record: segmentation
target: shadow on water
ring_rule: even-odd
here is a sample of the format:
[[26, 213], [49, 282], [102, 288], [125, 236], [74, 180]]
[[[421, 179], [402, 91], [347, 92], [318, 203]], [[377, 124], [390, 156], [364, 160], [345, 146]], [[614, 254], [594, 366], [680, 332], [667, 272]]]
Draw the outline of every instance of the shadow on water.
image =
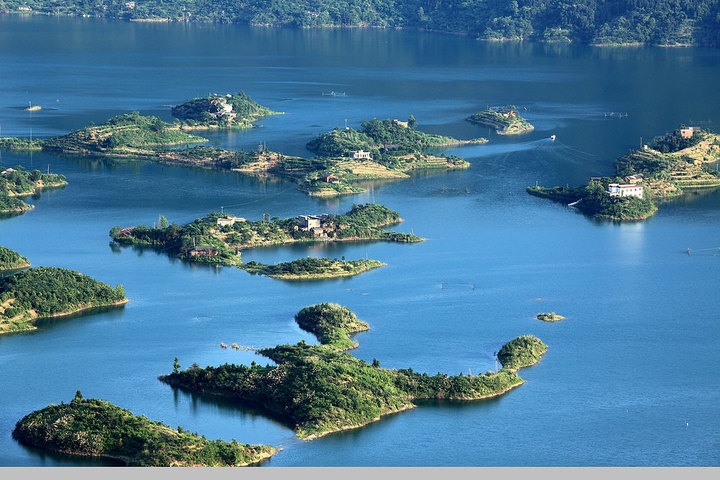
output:
[[[87, 317], [100, 314], [109, 314], [104, 317], [107, 318], [119, 318], [124, 310], [125, 304], [120, 305], [108, 306], [90, 308], [70, 315], [60, 317], [40, 319], [35, 323], [39, 330], [35, 330], [28, 332], [20, 332], [27, 334], [35, 334], [44, 329], [63, 324], [74, 320], [76, 324], [78, 319], [81, 317]], [[91, 321], [89, 318], [84, 321]]]
[[99, 457], [84, 456], [64, 454], [49, 452], [37, 447], [21, 444], [28, 454], [36, 460], [35, 464], [40, 465], [48, 464], [54, 466], [89, 466], [93, 467], [116, 466], [125, 466], [126, 463], [118, 459]]
[[181, 400], [185, 401], [190, 405], [193, 415], [200, 414], [200, 407], [211, 407], [222, 413], [228, 414], [231, 416], [239, 414], [252, 420], [260, 418], [264, 420], [269, 420], [275, 425], [290, 429], [293, 427], [292, 421], [288, 418], [265, 409], [263, 405], [247, 401], [233, 400], [219, 396], [201, 395], [181, 389], [181, 388], [170, 386], [173, 392], [175, 407], [178, 408]]

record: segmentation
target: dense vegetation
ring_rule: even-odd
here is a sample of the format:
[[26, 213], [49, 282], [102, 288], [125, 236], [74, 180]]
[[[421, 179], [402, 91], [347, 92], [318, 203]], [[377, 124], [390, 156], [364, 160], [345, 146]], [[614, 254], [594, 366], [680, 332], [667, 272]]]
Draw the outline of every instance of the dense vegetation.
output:
[[19, 5], [29, 5], [34, 11], [50, 14], [70, 14], [132, 19], [163, 18], [180, 21], [231, 22], [258, 25], [277, 25], [309, 28], [327, 26], [355, 26], [408, 27], [451, 32], [461, 32], [487, 39], [534, 39], [544, 41], [574, 41], [609, 44], [625, 43], [678, 44], [700, 43], [720, 45], [720, 4], [715, 0], [518, 0], [512, 1], [458, 0], [298, 0], [291, 2], [264, 0], [219, 0], [211, 2], [203, 0], [151, 0], [134, 2], [131, 8], [125, 0], [106, 0], [100, 3], [77, 0], [58, 2], [51, 0], [4, 0], [3, 5], [9, 11], [17, 11]]
[[704, 137], [700, 132], [697, 133], [688, 138], [684, 138], [680, 131], [686, 127], [684, 125], [680, 125], [675, 131], [666, 135], [653, 138], [650, 145], [651, 148], [662, 153], [673, 153], [696, 145], [701, 142]]
[[334, 278], [352, 276], [386, 265], [379, 261], [370, 259], [351, 260], [350, 261], [326, 258], [307, 257], [301, 259], [269, 265], [251, 261], [238, 266], [240, 268], [254, 274], [262, 274], [274, 278], [289, 280], [304, 280]]
[[6, 169], [0, 176], [0, 195], [8, 195], [15, 196], [30, 195], [43, 188], [61, 186], [67, 183], [64, 175], [52, 174], [45, 174], [36, 169], [29, 172], [25, 171], [22, 166], [18, 166], [12, 169]]
[[[307, 148], [319, 155], [328, 157], [347, 156], [350, 152], [362, 150], [370, 152], [375, 160], [381, 163], [388, 160], [387, 156], [394, 157], [410, 154], [421, 153], [423, 148], [435, 146], [454, 145], [473, 142], [462, 141], [449, 137], [424, 133], [416, 129], [416, 120], [412, 117], [406, 122], [386, 119], [381, 121], [376, 118], [362, 123], [360, 131], [350, 128], [341, 129], [337, 127], [330, 132], [320, 135], [306, 144]], [[485, 139], [476, 139], [475, 143], [483, 143]]]
[[518, 109], [514, 106], [508, 106], [506, 107], [493, 107], [481, 112], [476, 113], [465, 119], [472, 123], [487, 125], [495, 128], [497, 133], [503, 135], [510, 135], [531, 132], [535, 128], [528, 121], [519, 115]]
[[525, 367], [533, 365], [539, 361], [543, 354], [547, 353], [547, 345], [534, 336], [528, 335], [518, 337], [504, 345], [497, 354], [498, 359], [502, 364], [504, 368], [514, 371]]
[[201, 142], [205, 139], [181, 132], [177, 125], [169, 124], [156, 117], [143, 116], [136, 112], [116, 116], [99, 126], [90, 126], [65, 135], [49, 139], [44, 142], [43, 149], [53, 151], [59, 151], [69, 153], [95, 153], [140, 154], [148, 150], [153, 151], [166, 146], [180, 144]]
[[340, 351], [356, 348], [359, 344], [349, 338], [351, 334], [369, 330], [369, 325], [359, 319], [349, 308], [331, 303], [323, 303], [303, 308], [295, 316], [295, 320], [301, 328], [315, 335], [321, 343]]
[[33, 329], [36, 319], [63, 315], [94, 307], [113, 305], [126, 302], [123, 286], [118, 284], [115, 288], [74, 271], [61, 268], [47, 267], [38, 267], [22, 271], [10, 276], [0, 278], [0, 333]]
[[28, 414], [18, 422], [13, 432], [13, 437], [24, 444], [63, 454], [114, 459], [130, 466], [242, 466], [260, 461], [273, 455], [277, 450], [271, 446], [241, 444], [234, 440], [227, 442], [220, 440], [211, 441], [185, 431], [180, 427], [175, 430], [159, 422], [150, 420], [143, 416], [137, 416], [108, 402], [96, 399], [83, 399], [79, 391], [69, 404], [52, 405]]
[[9, 196], [9, 195], [0, 193], [0, 213], [18, 213], [26, 211], [31, 209], [34, 207], [21, 200], [21, 199]]
[[[336, 431], [358, 427], [378, 419], [383, 415], [414, 407], [414, 401], [426, 399], [475, 400], [499, 395], [523, 382], [512, 369], [521, 368], [514, 363], [504, 364], [502, 370], [479, 375], [420, 374], [410, 369], [391, 370], [382, 368], [376, 359], [371, 364], [337, 350], [356, 346], [346, 335], [365, 328], [352, 313], [338, 306], [323, 304], [304, 309], [295, 316], [301, 327], [318, 335], [323, 345], [309, 345], [302, 341], [295, 345], [285, 345], [264, 349], [258, 352], [276, 362], [276, 366], [261, 366], [253, 362], [250, 366], [227, 364], [217, 367], [200, 368], [196, 366], [159, 377], [165, 383], [203, 395], [222, 396], [239, 403], [259, 407], [294, 427], [299, 438], [309, 439]], [[534, 357], [540, 359], [536, 344], [510, 343], [514, 356], [507, 359]]]
[[5, 270], [9, 270], [22, 268], [29, 267], [30, 263], [27, 258], [8, 248], [0, 245], [0, 271]]
[[[380, 227], [400, 222], [399, 214], [382, 205], [369, 204], [365, 205], [355, 205], [346, 214], [335, 217], [329, 215], [325, 221], [323, 235], [300, 229], [300, 221], [296, 218], [281, 219], [267, 215], [262, 220], [254, 221], [245, 220], [237, 221], [232, 225], [218, 226], [218, 219], [225, 217], [217, 212], [183, 226], [172, 224], [163, 219], [157, 226], [149, 227], [142, 225], [123, 230], [119, 226], [111, 229], [110, 236], [118, 243], [128, 245], [146, 245], [156, 247], [191, 261], [229, 265], [240, 265], [239, 250], [260, 246], [273, 245], [307, 241], [381, 240], [399, 242], [416, 242], [424, 240], [416, 235], [383, 230]], [[193, 254], [200, 246], [213, 248], [213, 255], [201, 255]]]
[[[187, 124], [193, 126], [214, 126], [222, 128], [235, 126], [242, 127], [249, 127], [252, 123], [264, 117], [276, 113], [255, 102], [242, 91], [237, 94], [220, 95], [216, 94], [205, 97], [197, 98], [173, 107], [171, 111], [172, 115]], [[231, 110], [227, 113], [223, 108], [223, 103], [232, 106]]]

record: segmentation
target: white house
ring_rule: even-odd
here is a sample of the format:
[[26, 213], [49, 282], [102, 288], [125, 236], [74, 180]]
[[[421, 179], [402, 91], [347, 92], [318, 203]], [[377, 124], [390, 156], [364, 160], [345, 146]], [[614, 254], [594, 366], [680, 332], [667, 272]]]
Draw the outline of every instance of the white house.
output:
[[322, 227], [328, 217], [328, 214], [323, 214], [319, 215], [300, 215], [295, 218], [300, 221], [300, 225], [299, 229], [304, 231], [308, 231], [313, 229]]
[[610, 196], [614, 196], [625, 197], [632, 196], [640, 198], [643, 198], [643, 186], [634, 184], [618, 184], [614, 183], [608, 185], [608, 192], [607, 192]]
[[217, 219], [217, 225], [220, 227], [230, 226], [234, 225], [234, 223], [238, 222], [242, 222], [246, 221], [246, 219], [241, 217], [237, 217], [232, 215], [228, 215], [230, 216], [222, 217]]
[[366, 159], [371, 160], [372, 158], [371, 154], [372, 153], [361, 150], [357, 151], [351, 151], [349, 155], [351, 158], [356, 159]]

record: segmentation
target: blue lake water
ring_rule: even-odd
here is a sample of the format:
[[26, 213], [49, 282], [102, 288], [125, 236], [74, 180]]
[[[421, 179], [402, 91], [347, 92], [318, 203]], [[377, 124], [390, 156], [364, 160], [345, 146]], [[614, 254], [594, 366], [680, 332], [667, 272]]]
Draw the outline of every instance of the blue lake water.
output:
[[[34, 265], [69, 267], [112, 285], [123, 283], [130, 302], [125, 308], [45, 323], [35, 332], [0, 337], [0, 466], [83, 465], [94, 462], [45, 454], [21, 446], [10, 437], [16, 421], [35, 409], [72, 399], [76, 389], [164, 423], [215, 438], [283, 447], [266, 466], [720, 466], [720, 190], [692, 194], [665, 205], [649, 221], [623, 224], [593, 221], [566, 207], [526, 195], [525, 186], [581, 184], [590, 176], [612, 173], [613, 159], [682, 123], [717, 129], [720, 124], [720, 50], [627, 48], [486, 43], [463, 37], [390, 30], [279, 30], [220, 25], [137, 24], [91, 20], [0, 16], [0, 126], [2, 136], [49, 137], [133, 110], [170, 119], [169, 106], [209, 92], [247, 92], [254, 100], [286, 115], [268, 117], [252, 130], [208, 134], [211, 144], [248, 151], [264, 141], [269, 149], [307, 157], [306, 142], [316, 134], [375, 117], [405, 119], [413, 113], [422, 130], [465, 138], [488, 137], [491, 143], [444, 150], [470, 161], [468, 170], [420, 175], [407, 180], [373, 185], [369, 193], [329, 200], [306, 197], [290, 182], [257, 180], [233, 173], [96, 158], [1, 152], [0, 167], [22, 165], [67, 175], [68, 186], [27, 199], [37, 207], [24, 215], [0, 219], [0, 243], [28, 257]], [[550, 347], [540, 364], [519, 373], [528, 382], [500, 398], [478, 402], [428, 402], [365, 427], [307, 442], [295, 439], [292, 430], [254, 411], [176, 391], [157, 380], [177, 356], [182, 366], [268, 360], [249, 352], [220, 349], [219, 342], [261, 346], [317, 340], [294, 323], [293, 316], [302, 307], [327, 300], [346, 305], [372, 327], [358, 336], [354, 356], [389, 367], [453, 374], [493, 370], [498, 347], [520, 334], [535, 334]], [[350, 279], [290, 284], [234, 269], [196, 267], [154, 251], [111, 248], [109, 228], [155, 222], [160, 214], [180, 224], [221, 208], [247, 218], [347, 211], [353, 204], [374, 201], [398, 211], [406, 221], [393, 228], [427, 237], [428, 241], [411, 245], [376, 243], [280, 247], [245, 252], [244, 259], [275, 263], [309, 255], [379, 259], [389, 265]], [[502, 137], [463, 119], [488, 105], [516, 104], [537, 129], [523, 137]], [[549, 325], [533, 318], [540, 311], [557, 311], [568, 319]], [[29, 102], [45, 107], [37, 113], [21, 110]], [[607, 112], [628, 112], [627, 118], [605, 118]], [[322, 96], [332, 90], [346, 96]]]

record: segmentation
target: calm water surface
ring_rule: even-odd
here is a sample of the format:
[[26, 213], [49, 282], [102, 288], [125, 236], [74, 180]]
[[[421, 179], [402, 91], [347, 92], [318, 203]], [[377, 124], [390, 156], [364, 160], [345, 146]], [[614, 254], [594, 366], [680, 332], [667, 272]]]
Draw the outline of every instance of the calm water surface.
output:
[[[489, 137], [490, 144], [445, 150], [472, 163], [467, 171], [421, 175], [405, 181], [373, 185], [371, 193], [331, 200], [308, 198], [286, 181], [259, 181], [231, 173], [92, 158], [1, 152], [0, 165], [46, 169], [67, 175], [69, 186], [27, 199], [37, 207], [25, 215], [0, 219], [0, 243], [21, 252], [35, 265], [69, 267], [114, 285], [122, 282], [131, 301], [124, 308], [43, 324], [37, 332], [0, 337], [0, 466], [92, 464], [21, 447], [10, 437], [14, 423], [32, 410], [71, 399], [77, 389], [154, 419], [214, 438], [280, 446], [284, 449], [264, 466], [623, 466], [720, 466], [720, 257], [711, 250], [720, 247], [720, 191], [689, 196], [665, 206], [648, 222], [621, 224], [593, 221], [567, 208], [524, 194], [526, 185], [584, 184], [591, 175], [611, 173], [614, 158], [681, 123], [716, 128], [720, 123], [720, 51], [697, 49], [599, 49], [590, 47], [484, 43], [461, 37], [394, 31], [297, 31], [206, 25], [165, 25], [0, 16], [0, 127], [4, 136], [53, 136], [133, 109], [170, 119], [169, 106], [209, 92], [246, 92], [259, 102], [285, 114], [260, 121], [260, 129], [209, 134], [211, 144], [248, 150], [265, 141], [269, 149], [302, 156], [311, 137], [347, 122], [350, 127], [372, 117], [405, 119], [413, 113], [423, 130], [462, 138]], [[495, 368], [494, 351], [517, 335], [536, 334], [550, 347], [541, 363], [520, 373], [527, 383], [498, 399], [473, 403], [431, 402], [363, 428], [307, 442], [297, 440], [288, 428], [256, 412], [178, 392], [156, 379], [171, 370], [175, 355], [183, 366], [268, 360], [250, 353], [219, 349], [220, 342], [262, 347], [316, 339], [296, 326], [292, 315], [306, 305], [324, 301], [346, 304], [371, 326], [352, 355], [387, 366], [433, 373], [484, 372]], [[309, 255], [380, 259], [389, 265], [351, 279], [290, 284], [228, 268], [202, 268], [153, 251], [111, 247], [107, 231], [116, 225], [152, 224], [161, 214], [180, 224], [221, 208], [248, 218], [343, 211], [372, 199], [400, 212], [405, 222], [393, 228], [427, 237], [427, 242], [411, 245], [379, 243], [272, 248], [246, 252], [245, 259], [272, 263]], [[528, 135], [506, 139], [462, 119], [487, 105], [517, 104], [537, 129]], [[557, 311], [568, 319], [549, 325], [533, 319], [539, 311]], [[32, 113], [21, 110], [29, 101], [46, 109]], [[605, 119], [607, 112], [628, 112], [628, 118]], [[345, 92], [346, 96], [321, 96], [328, 91]]]

